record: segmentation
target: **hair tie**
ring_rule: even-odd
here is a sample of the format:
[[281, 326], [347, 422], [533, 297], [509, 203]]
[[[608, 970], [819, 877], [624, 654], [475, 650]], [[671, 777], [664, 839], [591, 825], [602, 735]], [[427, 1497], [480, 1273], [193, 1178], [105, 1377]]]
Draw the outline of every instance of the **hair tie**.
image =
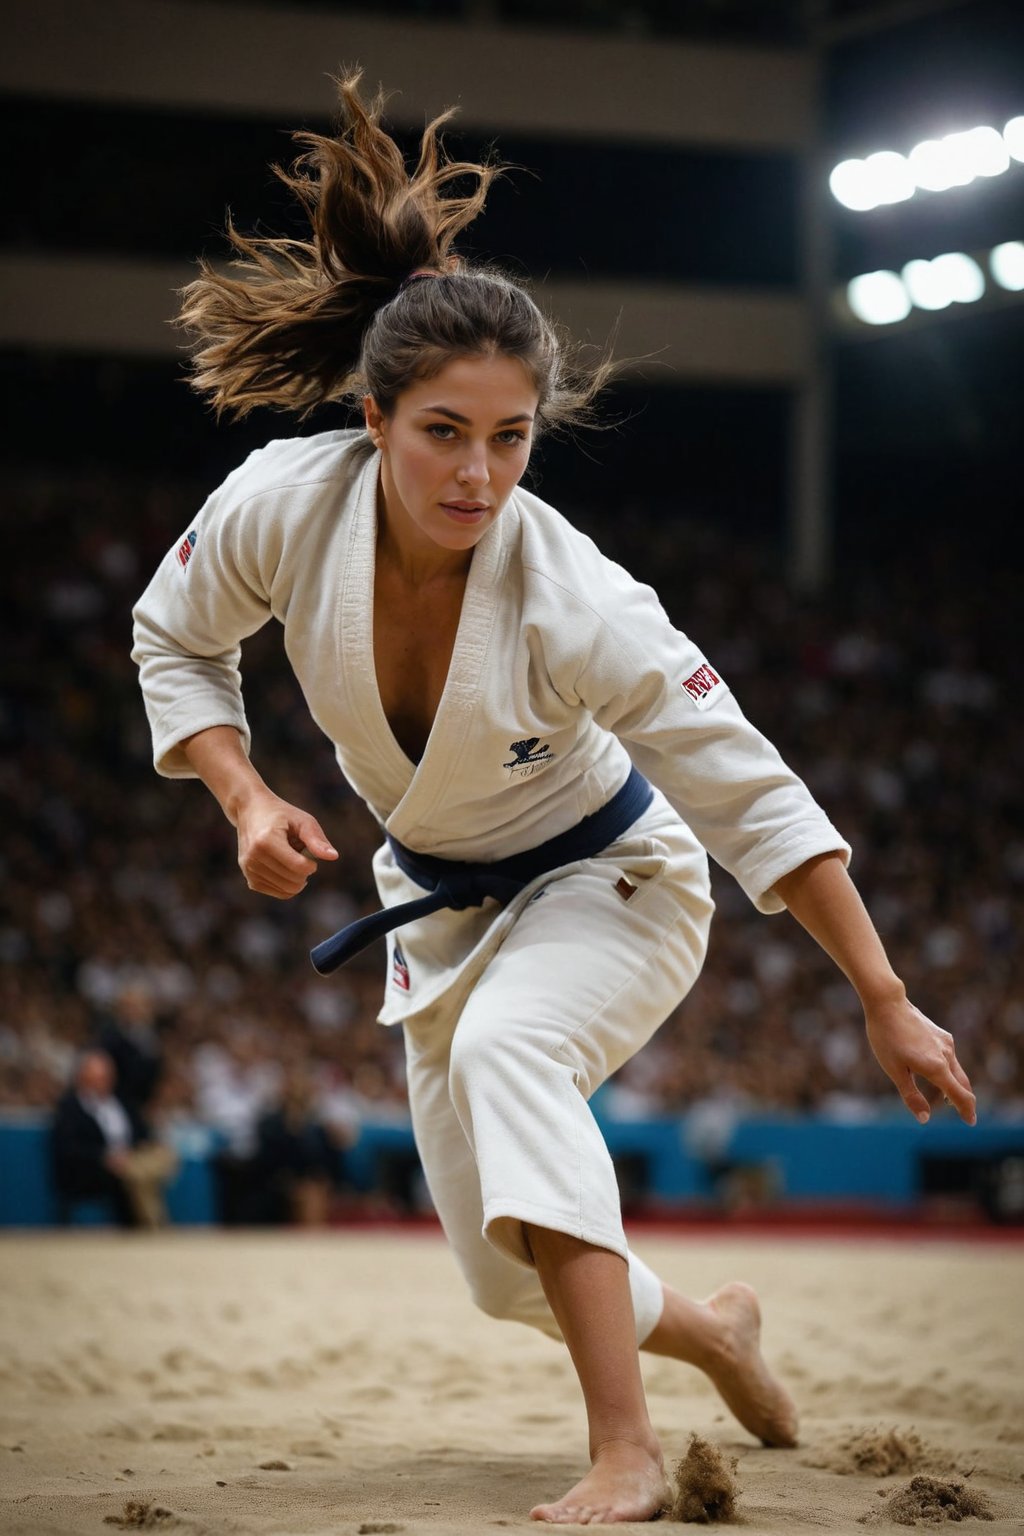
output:
[[419, 268], [414, 270], [405, 277], [399, 286], [399, 291], [401, 291], [417, 280], [431, 278], [441, 278], [447, 274], [436, 269]]

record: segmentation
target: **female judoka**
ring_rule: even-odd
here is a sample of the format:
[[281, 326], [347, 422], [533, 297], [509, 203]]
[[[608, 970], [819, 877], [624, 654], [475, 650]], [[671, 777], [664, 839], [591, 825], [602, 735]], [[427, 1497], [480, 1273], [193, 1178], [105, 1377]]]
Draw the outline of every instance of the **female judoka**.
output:
[[757, 1298], [738, 1282], [697, 1303], [664, 1286], [626, 1247], [613, 1168], [587, 1099], [644, 1042], [696, 981], [711, 918], [706, 850], [732, 872], [762, 912], [790, 909], [857, 988], [872, 1048], [913, 1114], [927, 1119], [924, 1077], [973, 1122], [974, 1099], [950, 1038], [909, 1002], [845, 870], [850, 849], [772, 746], [745, 720], [715, 662], [670, 624], [657, 599], [520, 484], [540, 430], [583, 418], [608, 369], [582, 370], [521, 286], [455, 256], [453, 238], [480, 211], [493, 169], [442, 161], [432, 123], [412, 174], [353, 79], [342, 84], [343, 123], [336, 137], [303, 135], [307, 153], [284, 178], [305, 204], [312, 226], [308, 242], [231, 235], [237, 262], [223, 274], [206, 265], [184, 294], [183, 319], [196, 338], [194, 383], [220, 409], [239, 415], [260, 404], [301, 413], [324, 400], [361, 400], [365, 427], [276, 441], [254, 454], [217, 490], [166, 557], [136, 609], [136, 649], [160, 773], [202, 778], [237, 831], [240, 867], [251, 889], [285, 900], [299, 894], [320, 863], [339, 858], [317, 816], [278, 797], [252, 764], [238, 668], [240, 641], [274, 616], [313, 717], [335, 746], [338, 764], [383, 828], [374, 870], [383, 909], [313, 952], [325, 972], [382, 932], [390, 945], [382, 1022], [404, 1026], [412, 1122], [433, 1200], [478, 1306], [565, 1339], [588, 1412], [591, 1468], [565, 1496], [532, 1510], [538, 1521], [600, 1523], [653, 1518], [668, 1499], [663, 1459], [645, 1407], [637, 1345], [703, 1368], [743, 1426], [771, 1446], [795, 1442], [796, 1410], [760, 1356]]

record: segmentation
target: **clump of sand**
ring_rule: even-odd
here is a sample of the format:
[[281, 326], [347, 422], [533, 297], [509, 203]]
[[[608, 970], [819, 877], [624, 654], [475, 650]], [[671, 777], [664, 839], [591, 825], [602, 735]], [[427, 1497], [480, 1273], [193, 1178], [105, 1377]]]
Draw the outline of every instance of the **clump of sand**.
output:
[[805, 1465], [820, 1467], [841, 1474], [860, 1473], [876, 1477], [890, 1476], [903, 1472], [915, 1472], [929, 1461], [930, 1452], [914, 1431], [875, 1428], [858, 1432], [836, 1443], [816, 1458], [805, 1458]]
[[992, 1522], [995, 1518], [990, 1502], [980, 1490], [970, 1488], [963, 1482], [944, 1481], [924, 1474], [912, 1478], [910, 1482], [892, 1492], [881, 1507], [860, 1520], [860, 1524], [878, 1524], [885, 1520], [901, 1525], [938, 1524], [949, 1521], [960, 1522], [971, 1517]]
[[172, 1512], [150, 1501], [140, 1500], [127, 1500], [122, 1515], [107, 1515], [103, 1522], [124, 1529], [149, 1529], [164, 1528], [178, 1523]]
[[725, 1523], [733, 1520], [739, 1488], [734, 1475], [737, 1463], [735, 1458], [727, 1463], [719, 1448], [694, 1434], [690, 1439], [687, 1452], [674, 1469], [676, 1492], [669, 1514], [671, 1520], [692, 1523]]

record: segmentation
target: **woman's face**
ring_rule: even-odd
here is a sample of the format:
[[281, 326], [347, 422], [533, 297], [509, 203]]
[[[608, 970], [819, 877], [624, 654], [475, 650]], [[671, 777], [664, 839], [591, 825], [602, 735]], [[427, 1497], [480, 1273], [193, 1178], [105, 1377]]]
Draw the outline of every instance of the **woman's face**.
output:
[[456, 359], [431, 378], [411, 384], [398, 398], [391, 414], [385, 418], [370, 395], [365, 400], [367, 430], [382, 454], [381, 480], [388, 531], [409, 552], [428, 552], [431, 546], [453, 552], [470, 551], [497, 517], [527, 468], [538, 401], [536, 389], [520, 361], [501, 355]]

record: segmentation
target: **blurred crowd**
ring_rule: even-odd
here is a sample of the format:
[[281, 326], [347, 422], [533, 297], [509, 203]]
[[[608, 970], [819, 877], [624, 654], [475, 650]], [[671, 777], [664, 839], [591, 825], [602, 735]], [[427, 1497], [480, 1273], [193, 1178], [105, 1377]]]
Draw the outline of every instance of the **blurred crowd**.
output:
[[[326, 981], [311, 971], [308, 947], [376, 903], [369, 866], [378, 831], [339, 775], [329, 746], [308, 718], [273, 625], [246, 643], [242, 659], [256, 764], [275, 791], [313, 811], [344, 856], [285, 905], [250, 894], [238, 872], [232, 831], [202, 785], [158, 779], [130, 652], [130, 608], [159, 558], [187, 529], [204, 492], [186, 483], [22, 473], [15, 478], [17, 553], [4, 574], [8, 634], [0, 712], [0, 785], [5, 806], [0, 917], [0, 1110], [50, 1109], [63, 1095], [87, 1046], [101, 1045], [121, 1071], [143, 1077], [145, 1115], [166, 1131], [199, 1123], [214, 1130], [227, 1158], [253, 1159], [274, 1115], [315, 1125], [331, 1155], [341, 1155], [363, 1122], [405, 1118], [401, 1033], [374, 1022], [383, 982], [383, 945]], [[854, 847], [854, 875], [918, 1006], [953, 1030], [984, 1107], [1024, 1115], [1024, 984], [1019, 935], [1024, 904], [1024, 727], [1012, 704], [1014, 573], [988, 569], [983, 586], [971, 580], [965, 551], [941, 541], [894, 551], [881, 568], [851, 561], [823, 598], [790, 596], [775, 557], [733, 539], [696, 510], [645, 505], [577, 518], [608, 553], [657, 587], [672, 620], [698, 640], [752, 717], [803, 776]], [[894, 1093], [869, 1056], [852, 991], [788, 917], [761, 918], [722, 871], [713, 879], [718, 910], [707, 967], [695, 991], [604, 1093], [606, 1111], [619, 1116], [677, 1113], [711, 1102], [743, 1109], [867, 1116], [889, 1109]]]

